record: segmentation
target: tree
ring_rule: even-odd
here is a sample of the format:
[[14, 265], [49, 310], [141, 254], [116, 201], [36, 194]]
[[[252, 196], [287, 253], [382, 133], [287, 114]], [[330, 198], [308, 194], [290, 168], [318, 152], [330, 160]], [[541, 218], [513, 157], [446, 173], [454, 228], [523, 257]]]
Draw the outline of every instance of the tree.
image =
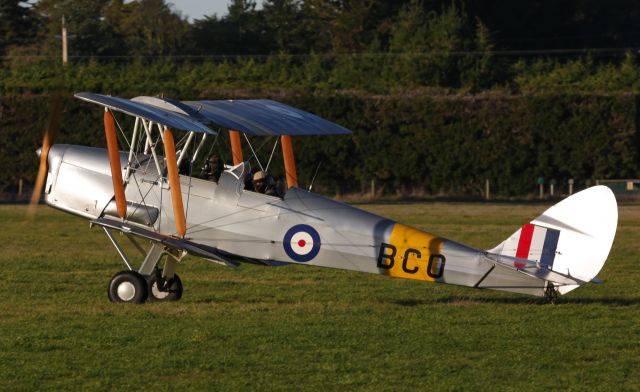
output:
[[192, 33], [193, 40], [199, 53], [206, 54], [242, 55], [249, 54], [268, 54], [273, 47], [267, 37], [263, 11], [257, 10], [255, 1], [245, 0], [233, 0], [228, 7], [229, 14], [221, 19], [217, 15], [207, 16], [203, 19], [194, 21]]
[[19, 0], [2, 0], [0, 3], [0, 54], [4, 54], [6, 49], [11, 46], [20, 46], [32, 43], [34, 38], [37, 25], [37, 20], [33, 12], [31, 5]]
[[198, 19], [194, 20], [191, 31], [191, 36], [196, 52], [202, 54], [214, 55], [228, 53], [235, 53], [235, 48], [232, 47], [231, 42], [229, 23], [224, 19], [220, 19], [215, 14], [210, 16], [206, 16], [202, 19]]
[[473, 57], [473, 61], [467, 62], [463, 71], [462, 82], [473, 90], [477, 90], [491, 87], [498, 78], [495, 74], [496, 66], [493, 53], [494, 45], [490, 30], [484, 25], [480, 19], [477, 19], [475, 34], [475, 41], [474, 46], [476, 52]]
[[376, 27], [371, 25], [371, 14], [375, 4], [374, 0], [306, 0], [301, 8], [305, 18], [304, 24], [309, 28], [313, 35], [312, 50], [319, 53], [358, 53], [367, 48], [373, 39], [371, 32]]
[[396, 78], [403, 81], [405, 85], [460, 86], [460, 65], [468, 59], [463, 52], [474, 50], [473, 43], [473, 30], [469, 28], [468, 18], [463, 9], [459, 9], [452, 1], [450, 6], [442, 8], [439, 13], [433, 10], [426, 10], [423, 1], [413, 0], [400, 10], [391, 31], [389, 51], [399, 55], [390, 58], [390, 78]]
[[269, 53], [270, 49], [265, 36], [266, 31], [263, 12], [256, 9], [256, 2], [252, 0], [232, 0], [228, 8], [229, 13], [226, 19], [229, 23], [230, 31], [233, 35], [232, 42], [235, 42], [236, 54], [264, 54]]
[[165, 56], [191, 52], [192, 47], [188, 39], [190, 26], [186, 19], [172, 10], [164, 0], [142, 0], [123, 3], [122, 0], [113, 2], [107, 13], [108, 21], [123, 38], [129, 53], [135, 56]]
[[267, 35], [273, 42], [274, 49], [280, 53], [304, 53], [308, 52], [308, 32], [305, 28], [305, 24], [302, 22], [301, 5], [301, 0], [266, 0], [263, 4], [263, 8], [265, 23], [268, 30]]
[[43, 28], [40, 32], [39, 41], [42, 53], [58, 57], [61, 49], [60, 39], [62, 19], [64, 16], [69, 38], [69, 56], [99, 56], [119, 54], [120, 50], [113, 29], [107, 24], [103, 23], [104, 11], [110, 0], [41, 0], [33, 7], [43, 22]]

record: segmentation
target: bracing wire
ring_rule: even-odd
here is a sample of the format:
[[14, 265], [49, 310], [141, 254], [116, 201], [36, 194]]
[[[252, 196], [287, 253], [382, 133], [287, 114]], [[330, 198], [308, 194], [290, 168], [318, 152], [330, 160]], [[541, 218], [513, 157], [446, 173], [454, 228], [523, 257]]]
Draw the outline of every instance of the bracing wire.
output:
[[113, 111], [114, 110], [108, 109], [113, 117], [117, 127], [128, 148], [131, 148], [131, 146], [122, 128]]
[[253, 155], [259, 166], [262, 171], [266, 171], [265, 170], [257, 156], [256, 151], [254, 150], [252, 145], [245, 133], [243, 133], [244, 136], [253, 154]]
[[[190, 197], [192, 186], [193, 165], [193, 161], [190, 160], [189, 167], [189, 181], [187, 195], [187, 199], [185, 213], [185, 220], [188, 224], [188, 218], [190, 201]], [[193, 157], [194, 153], [194, 148], [196, 147], [197, 143], [192, 143], [191, 148], [191, 154]]]
[[277, 136], [275, 139], [275, 142], [272, 150], [268, 161], [266, 166], [266, 170], [268, 170], [273, 157], [277, 146], [279, 141], [279, 139]]
[[308, 190], [310, 192], [312, 190], [313, 184], [317, 175], [322, 162], [323, 161], [320, 161], [317, 166], [314, 174], [309, 187]]

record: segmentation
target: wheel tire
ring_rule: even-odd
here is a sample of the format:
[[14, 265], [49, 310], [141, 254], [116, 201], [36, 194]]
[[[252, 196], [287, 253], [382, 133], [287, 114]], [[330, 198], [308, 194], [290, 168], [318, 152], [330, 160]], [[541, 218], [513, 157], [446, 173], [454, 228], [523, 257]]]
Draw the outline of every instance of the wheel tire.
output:
[[147, 300], [148, 294], [148, 288], [147, 283], [143, 276], [137, 272], [133, 271], [121, 271], [113, 276], [109, 283], [108, 290], [108, 295], [111, 302], [118, 303], [122, 302], [129, 303], [143, 303]]
[[176, 273], [169, 283], [169, 291], [162, 291], [158, 288], [157, 279], [157, 274], [153, 273], [147, 278], [148, 288], [148, 294], [149, 292], [148, 300], [151, 302], [168, 302], [177, 301], [181, 299], [183, 291], [183, 287], [180, 278]]

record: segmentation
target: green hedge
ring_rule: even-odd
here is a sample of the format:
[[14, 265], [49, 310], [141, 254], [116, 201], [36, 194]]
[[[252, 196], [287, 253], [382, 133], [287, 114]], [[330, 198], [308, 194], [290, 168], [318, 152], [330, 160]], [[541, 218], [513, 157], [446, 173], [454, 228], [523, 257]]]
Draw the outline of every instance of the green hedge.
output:
[[[569, 178], [574, 178], [579, 189], [589, 179], [638, 177], [638, 169], [637, 96], [629, 94], [607, 95], [508, 95], [502, 94], [470, 96], [396, 95], [371, 96], [345, 95], [277, 94], [273, 98], [315, 113], [354, 130], [354, 135], [335, 137], [302, 137], [294, 139], [299, 174], [302, 185], [308, 185], [317, 166], [322, 163], [313, 189], [331, 193], [359, 192], [367, 189], [372, 179], [386, 194], [415, 192], [431, 194], [481, 195], [486, 178], [491, 181], [493, 195], [522, 196], [536, 192], [536, 179], [541, 176], [563, 183]], [[48, 99], [44, 96], [0, 97], [0, 191], [10, 191], [20, 178], [33, 181], [37, 164], [34, 152], [39, 145], [48, 110]], [[62, 130], [57, 142], [104, 146], [101, 112], [97, 107], [69, 97], [63, 98]], [[230, 98], [231, 93], [209, 93], [206, 98]]]
[[76, 60], [64, 67], [57, 60], [37, 59], [17, 59], [0, 63], [0, 95], [40, 94], [61, 87], [66, 91], [93, 91], [116, 95], [164, 94], [178, 98], [191, 98], [215, 94], [218, 89], [239, 89], [253, 91], [268, 89], [284, 89], [288, 92], [293, 91], [330, 93], [336, 90], [358, 91], [373, 94], [397, 94], [404, 91], [428, 90], [444, 92], [475, 93], [488, 90], [509, 91], [516, 94], [582, 93], [615, 94], [640, 91], [640, 67], [634, 55], [629, 54], [614, 63], [594, 63], [589, 57], [563, 61], [537, 58], [531, 60], [491, 59], [484, 66], [480, 58], [458, 59], [453, 65], [443, 60], [442, 69], [430, 68], [425, 65], [437, 60], [426, 54], [379, 54], [289, 56], [281, 55], [254, 58], [236, 57], [196, 61], [167, 58], [151, 61], [121, 61], [99, 62], [95, 60]]
[[[560, 184], [572, 177], [582, 187], [587, 180], [607, 178], [625, 178], [638, 176], [637, 98], [631, 95], [607, 96], [550, 95], [544, 96], [420, 97], [386, 97], [361, 99], [350, 97], [318, 98], [296, 103], [319, 114], [338, 121], [355, 131], [351, 142], [326, 139], [299, 142], [305, 155], [298, 157], [307, 168], [319, 160], [332, 162], [335, 178], [324, 178], [325, 182], [335, 188], [353, 191], [367, 186], [372, 178], [388, 192], [424, 191], [431, 194], [482, 194], [485, 178], [491, 180], [493, 193], [504, 196], [525, 195], [536, 192], [536, 178], [554, 179]], [[326, 148], [332, 153], [321, 153]]]

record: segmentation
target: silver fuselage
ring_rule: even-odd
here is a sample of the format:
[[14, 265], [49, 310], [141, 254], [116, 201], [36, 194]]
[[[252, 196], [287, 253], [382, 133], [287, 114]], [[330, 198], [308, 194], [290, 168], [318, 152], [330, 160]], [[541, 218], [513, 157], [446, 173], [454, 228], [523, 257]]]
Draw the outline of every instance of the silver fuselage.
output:
[[[543, 296], [544, 281], [510, 270], [494, 271], [486, 252], [411, 228], [385, 218], [298, 188], [289, 189], [283, 198], [270, 196], [243, 189], [245, 177], [249, 171], [246, 163], [223, 173], [218, 183], [188, 176], [180, 176], [187, 227], [185, 239], [234, 255], [239, 260], [258, 260], [270, 263], [297, 263], [387, 275], [397, 277], [511, 291]], [[114, 194], [109, 162], [105, 149], [71, 145], [54, 145], [49, 154], [49, 173], [45, 190], [45, 202], [55, 208], [90, 219], [117, 214], [113, 201]], [[166, 235], [175, 235], [175, 230], [169, 183], [158, 173], [149, 156], [137, 156], [136, 164], [127, 168], [127, 154], [121, 153], [126, 198], [128, 203], [127, 218], [129, 222]], [[311, 230], [315, 234], [310, 236], [303, 230]], [[310, 241], [315, 246], [309, 251]]]

